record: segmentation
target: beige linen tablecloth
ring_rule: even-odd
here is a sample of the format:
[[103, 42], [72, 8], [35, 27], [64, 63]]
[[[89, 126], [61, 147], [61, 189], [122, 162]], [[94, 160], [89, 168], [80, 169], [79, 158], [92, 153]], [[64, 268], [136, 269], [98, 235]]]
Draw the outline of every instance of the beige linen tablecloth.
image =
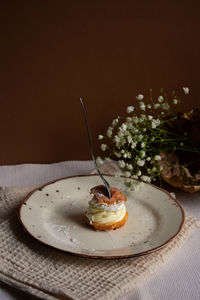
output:
[[[24, 233], [16, 217], [16, 208], [18, 204], [31, 188], [18, 189], [20, 188], [10, 189], [6, 188], [1, 190], [0, 196], [1, 200], [1, 208], [0, 247], [1, 251], [0, 262], [0, 279], [4, 282], [32, 294], [44, 299], [66, 299], [69, 297], [73, 299], [126, 299], [158, 299], [162, 299], [161, 295], [165, 295], [165, 299], [197, 299], [198, 287], [194, 290], [191, 283], [191, 292], [188, 293], [189, 284], [186, 290], [179, 279], [184, 281], [192, 276], [188, 269], [192, 267], [195, 273], [198, 269], [200, 265], [197, 254], [195, 269], [189, 261], [191, 257], [187, 256], [187, 248], [193, 250], [194, 254], [200, 249], [196, 248], [197, 242], [192, 235], [182, 248], [178, 249], [190, 235], [197, 225], [196, 219], [187, 216], [185, 225], [178, 237], [161, 250], [144, 257], [111, 261], [86, 259], [68, 255], [40, 244]], [[1, 185], [24, 185], [23, 182], [27, 185], [37, 185], [56, 178], [74, 174], [90, 173], [93, 166], [90, 162], [69, 162], [46, 166], [25, 166], [3, 167], [3, 173], [0, 166], [0, 181]], [[177, 262], [182, 260], [186, 272], [183, 274], [179, 273], [181, 269]], [[30, 176], [29, 179], [22, 176], [23, 170], [27, 172], [29, 167]], [[172, 289], [174, 285], [173, 276], [177, 279], [176, 286], [177, 292]], [[162, 280], [159, 286], [159, 277], [168, 276], [168, 280]], [[39, 183], [35, 175], [40, 169]], [[169, 262], [164, 266], [163, 270], [156, 273], [166, 262]], [[171, 286], [171, 290], [164, 290], [166, 286]], [[152, 288], [151, 285], [152, 281], [157, 284]], [[6, 293], [1, 293], [6, 300]], [[172, 269], [174, 262], [177, 268]], [[171, 297], [175, 292], [177, 297]], [[195, 277], [199, 281], [199, 275]], [[173, 275], [171, 282], [170, 275]], [[55, 172], [50, 172], [53, 168]], [[154, 273], [154, 277], [149, 276]], [[81, 164], [83, 168], [81, 173]], [[14, 177], [10, 172], [12, 170]]]

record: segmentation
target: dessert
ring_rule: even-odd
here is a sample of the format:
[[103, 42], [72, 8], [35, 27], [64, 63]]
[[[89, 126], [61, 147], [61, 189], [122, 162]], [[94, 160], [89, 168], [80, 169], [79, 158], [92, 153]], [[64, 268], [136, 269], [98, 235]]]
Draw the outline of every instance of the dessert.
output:
[[86, 222], [97, 230], [110, 230], [118, 228], [122, 226], [126, 223], [128, 216], [126, 209], [125, 203], [127, 200], [125, 196], [116, 188], [110, 188], [111, 195], [111, 199], [107, 197], [107, 191], [104, 185], [99, 185], [92, 188], [90, 192], [93, 196], [92, 200], [89, 201], [89, 207], [86, 213]]

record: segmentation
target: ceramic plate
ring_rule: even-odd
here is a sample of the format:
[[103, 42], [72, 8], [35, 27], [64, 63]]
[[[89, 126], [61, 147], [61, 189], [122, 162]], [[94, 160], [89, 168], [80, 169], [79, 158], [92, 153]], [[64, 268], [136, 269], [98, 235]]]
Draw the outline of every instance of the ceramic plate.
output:
[[124, 226], [116, 230], [110, 231], [96, 231], [91, 227], [85, 223], [85, 215], [91, 195], [89, 194], [90, 188], [96, 185], [102, 184], [101, 179], [96, 175], [90, 175], [88, 176], [78, 176], [61, 179], [47, 184], [29, 194], [24, 200], [21, 205], [19, 213], [19, 218], [26, 231], [33, 237], [45, 244], [64, 251], [78, 255], [97, 258], [110, 258], [131, 257], [146, 254], [157, 250], [164, 246], [173, 238], [178, 234], [182, 227], [184, 220], [184, 211], [180, 204], [168, 193], [150, 184], [136, 182], [130, 189], [125, 183], [126, 179], [122, 177], [105, 176], [110, 185], [119, 189], [126, 195], [127, 199], [126, 205], [128, 213], [128, 221]]

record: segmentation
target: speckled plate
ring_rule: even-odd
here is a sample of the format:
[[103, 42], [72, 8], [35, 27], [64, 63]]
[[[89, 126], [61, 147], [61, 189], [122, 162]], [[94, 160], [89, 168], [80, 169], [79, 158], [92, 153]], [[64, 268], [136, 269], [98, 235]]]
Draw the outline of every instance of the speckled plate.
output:
[[126, 207], [129, 215], [127, 223], [122, 227], [113, 231], [96, 231], [91, 227], [86, 224], [84, 219], [85, 215], [91, 195], [89, 193], [90, 188], [96, 185], [102, 184], [101, 179], [96, 175], [90, 175], [88, 176], [77, 176], [60, 179], [49, 183], [33, 191], [25, 198], [20, 207], [19, 215], [19, 219], [25, 229], [32, 237], [45, 244], [66, 252], [93, 258], [119, 258], [130, 257], [147, 254], [157, 250], [164, 246], [174, 238], [181, 230], [184, 220], [184, 212], [182, 206], [169, 193], [150, 184], [140, 183], [135, 183], [132, 188], [127, 188], [123, 177], [105, 176], [110, 185], [118, 188], [126, 195], [127, 199]]

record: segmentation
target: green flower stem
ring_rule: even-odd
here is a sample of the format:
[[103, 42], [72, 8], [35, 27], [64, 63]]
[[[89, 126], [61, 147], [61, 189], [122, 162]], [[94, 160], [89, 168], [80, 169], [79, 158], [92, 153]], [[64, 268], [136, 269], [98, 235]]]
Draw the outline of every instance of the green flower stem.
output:
[[157, 143], [168, 142], [180, 140], [182, 141], [183, 139], [182, 138], [172, 139], [168, 138], [170, 139], [164, 138], [160, 139], [162, 140], [157, 140], [146, 142], [146, 144], [150, 143], [148, 144], [153, 143]]
[[[182, 135], [177, 134], [173, 132], [171, 132], [167, 130], [158, 128], [156, 128], [157, 130], [167, 135], [167, 134], [172, 135], [179, 137], [182, 137]], [[185, 137], [184, 136], [184, 138], [185, 138]]]

